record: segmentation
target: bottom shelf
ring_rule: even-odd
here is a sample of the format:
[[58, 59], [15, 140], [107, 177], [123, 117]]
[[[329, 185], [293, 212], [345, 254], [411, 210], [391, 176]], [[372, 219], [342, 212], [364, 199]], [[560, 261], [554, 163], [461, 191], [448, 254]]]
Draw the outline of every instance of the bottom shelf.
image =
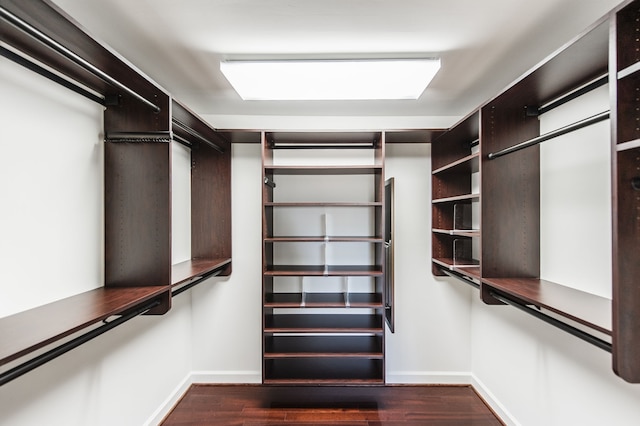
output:
[[383, 339], [381, 335], [359, 336], [355, 336], [345, 335], [341, 336], [325, 335], [316, 335], [312, 336], [269, 336], [265, 337], [265, 358], [339, 357], [379, 358], [383, 358]]
[[380, 359], [334, 358], [277, 358], [275, 359], [265, 359], [264, 372], [264, 384], [310, 384], [314, 385], [323, 384], [376, 384], [380, 385], [384, 384], [384, 361]]

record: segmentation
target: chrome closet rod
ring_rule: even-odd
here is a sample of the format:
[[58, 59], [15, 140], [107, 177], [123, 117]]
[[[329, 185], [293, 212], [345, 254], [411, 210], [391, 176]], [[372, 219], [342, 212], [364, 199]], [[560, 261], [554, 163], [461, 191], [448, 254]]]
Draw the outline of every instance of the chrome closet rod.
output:
[[[189, 126], [174, 118], [172, 121], [173, 124], [182, 129], [192, 136], [221, 153], [224, 153], [224, 150], [201, 134]], [[186, 141], [186, 138], [180, 138], [184, 141]], [[174, 133], [174, 139], [176, 136]]]
[[7, 10], [6, 8], [0, 6], [0, 17], [14, 26], [73, 62], [107, 83], [124, 91], [133, 97], [152, 108], [156, 112], [160, 112], [160, 107], [151, 102], [133, 90], [121, 83], [81, 57], [39, 30]]
[[496, 152], [487, 154], [489, 159], [494, 159], [540, 143], [554, 138], [574, 131], [601, 121], [608, 119], [610, 115], [610, 111], [606, 111], [574, 123], [523, 142]]

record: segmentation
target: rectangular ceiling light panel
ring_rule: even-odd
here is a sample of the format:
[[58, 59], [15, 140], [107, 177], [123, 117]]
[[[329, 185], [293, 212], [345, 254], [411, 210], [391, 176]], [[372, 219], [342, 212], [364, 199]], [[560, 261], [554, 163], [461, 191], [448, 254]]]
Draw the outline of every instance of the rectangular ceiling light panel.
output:
[[219, 68], [243, 100], [350, 100], [393, 99], [418, 99], [440, 68], [440, 59], [424, 59], [347, 60], [261, 60], [251, 61], [239, 60], [221, 61]]

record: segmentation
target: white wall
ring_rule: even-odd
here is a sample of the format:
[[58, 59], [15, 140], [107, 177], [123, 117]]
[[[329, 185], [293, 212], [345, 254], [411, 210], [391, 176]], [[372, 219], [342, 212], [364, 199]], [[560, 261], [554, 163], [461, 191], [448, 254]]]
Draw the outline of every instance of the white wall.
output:
[[[0, 57], [0, 114], [2, 121], [0, 128], [0, 236], [0, 317], [8, 315], [101, 286], [103, 282], [102, 108], [95, 104], [5, 59]], [[176, 297], [172, 310], [164, 316], [138, 317], [5, 385], [0, 388], [0, 425], [140, 425], [146, 422], [184, 382], [191, 370], [192, 354], [190, 293]], [[182, 236], [176, 236], [176, 257], [185, 257], [184, 216], [178, 215], [175, 225]], [[175, 173], [183, 178], [189, 174], [189, 160], [177, 148]], [[175, 188], [179, 193], [189, 184], [181, 178]], [[44, 317], [41, 321], [56, 321]]]
[[[472, 309], [472, 368], [478, 387], [496, 402], [497, 409], [512, 423], [526, 425], [636, 425], [640, 416], [640, 385], [630, 385], [613, 374], [610, 354], [511, 307], [484, 305], [475, 295]], [[541, 277], [605, 297], [611, 296], [611, 249], [609, 120], [541, 144]], [[603, 87], [540, 117], [541, 134], [608, 109], [608, 89]]]
[[387, 144], [386, 149], [385, 178], [395, 178], [395, 296], [395, 334], [386, 333], [387, 379], [388, 383], [468, 383], [471, 369], [470, 350], [470, 287], [463, 285], [452, 285], [447, 280], [437, 279], [431, 274], [431, 195], [430, 144]]

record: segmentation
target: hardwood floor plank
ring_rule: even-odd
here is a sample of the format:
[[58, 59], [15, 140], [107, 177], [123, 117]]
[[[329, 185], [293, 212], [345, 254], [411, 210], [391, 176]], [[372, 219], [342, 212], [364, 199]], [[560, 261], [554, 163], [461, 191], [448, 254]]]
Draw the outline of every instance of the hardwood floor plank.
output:
[[503, 424], [476, 393], [471, 386], [422, 386], [418, 385], [396, 386], [271, 386], [249, 385], [197, 385], [192, 385], [162, 423], [163, 426], [211, 425], [246, 426], [284, 425], [288, 426], [315, 425], [365, 426], [382, 425], [457, 425], [494, 426]]

